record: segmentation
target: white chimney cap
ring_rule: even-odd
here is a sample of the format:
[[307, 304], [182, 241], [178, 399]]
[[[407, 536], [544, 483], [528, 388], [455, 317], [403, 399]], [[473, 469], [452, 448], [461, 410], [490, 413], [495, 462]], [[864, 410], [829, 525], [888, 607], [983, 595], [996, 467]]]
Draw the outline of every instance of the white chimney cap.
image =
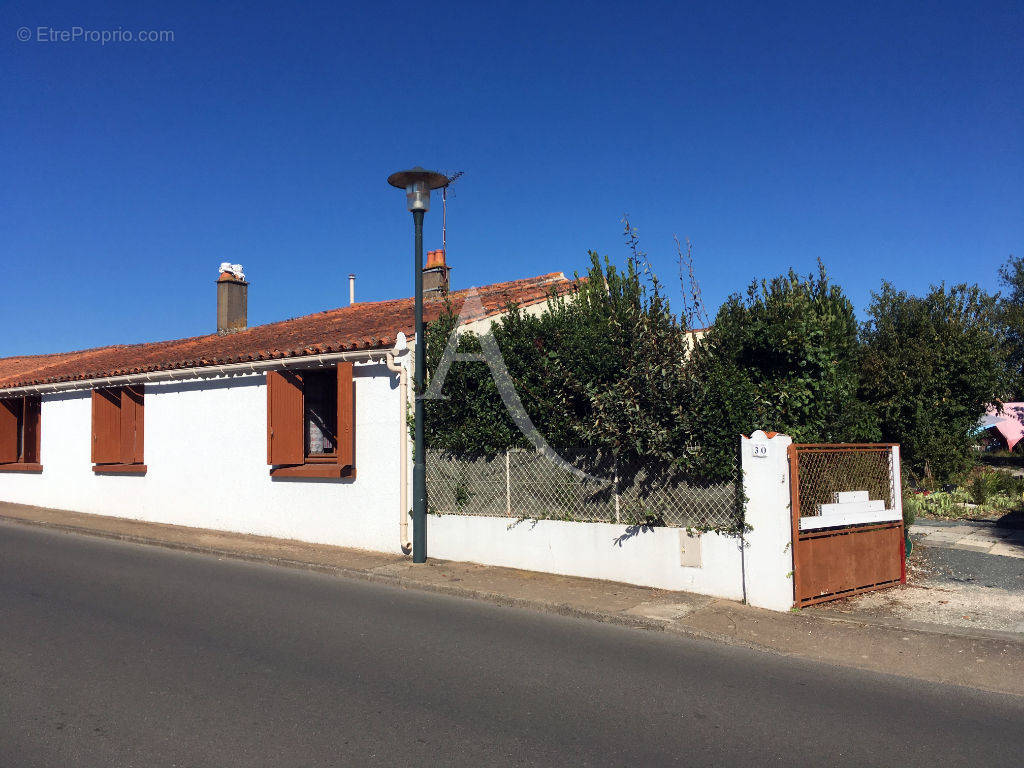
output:
[[225, 272], [233, 274], [237, 279], [244, 280], [245, 276], [243, 272], [243, 268], [241, 264], [232, 264], [224, 261], [220, 266], [219, 273], [225, 273]]

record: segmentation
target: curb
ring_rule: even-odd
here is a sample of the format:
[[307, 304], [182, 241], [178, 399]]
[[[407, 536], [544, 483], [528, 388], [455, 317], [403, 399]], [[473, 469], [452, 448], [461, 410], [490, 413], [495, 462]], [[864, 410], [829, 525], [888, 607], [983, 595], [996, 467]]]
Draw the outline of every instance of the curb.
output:
[[951, 625], [934, 625], [923, 622], [911, 621], [853, 614], [846, 616], [838, 616], [821, 613], [813, 618], [841, 624], [867, 625], [908, 632], [922, 633], [936, 636], [955, 637], [974, 640], [995, 641], [1014, 644], [1024, 649], [1024, 634], [1006, 631], [976, 629]]

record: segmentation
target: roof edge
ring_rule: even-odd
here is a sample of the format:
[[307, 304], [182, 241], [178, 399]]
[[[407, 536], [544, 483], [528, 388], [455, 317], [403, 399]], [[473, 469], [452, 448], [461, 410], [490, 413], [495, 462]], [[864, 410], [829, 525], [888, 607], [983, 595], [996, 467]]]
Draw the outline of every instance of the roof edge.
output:
[[[216, 371], [229, 367], [287, 367], [286, 361], [305, 359], [360, 357], [374, 353], [381, 358], [394, 344], [400, 331], [409, 334], [411, 330], [397, 321], [391, 328], [379, 330], [371, 335], [321, 342], [308, 339], [290, 349], [285, 342], [279, 347], [268, 346], [236, 350], [228, 354], [211, 354], [201, 349], [195, 350], [196, 357], [158, 360], [134, 366], [129, 359], [119, 366], [101, 367], [96, 359], [90, 369], [87, 362], [77, 371], [59, 371], [65, 359], [101, 357], [104, 352], [149, 348], [187, 344], [221, 337], [215, 334], [152, 342], [106, 345], [77, 351], [1, 357], [0, 362], [38, 360], [46, 364], [8, 376], [8, 381], [0, 386], [0, 394], [48, 392], [84, 388], [91, 382], [108, 382], [99, 386], [114, 386], [111, 382], [146, 381], [187, 371], [206, 370]], [[477, 321], [500, 316], [512, 305], [527, 307], [546, 301], [551, 293], [547, 289], [541, 297], [535, 291], [557, 284], [571, 286], [576, 284], [566, 278], [564, 272], [553, 272], [535, 277], [455, 291], [450, 295], [459, 299], [472, 290], [497, 292], [521, 289], [529, 295], [521, 297], [511, 296], [506, 303], [491, 305], [485, 315], [472, 319]], [[386, 309], [393, 305], [396, 313], [410, 303], [410, 298], [379, 301], [332, 309], [253, 327], [232, 335], [244, 340], [244, 334], [308, 319], [354, 311], [352, 307]], [[45, 376], [49, 368], [55, 375]]]
[[402, 355], [408, 353], [408, 348], [400, 351], [385, 346], [371, 349], [311, 355], [280, 357], [267, 360], [163, 369], [110, 376], [75, 379], [46, 383], [20, 385], [0, 389], [0, 398], [24, 394], [51, 394], [79, 390], [121, 386], [140, 383], [167, 383], [202, 378], [256, 374], [278, 369], [319, 367], [342, 361], [360, 361], [371, 362], [385, 359], [389, 354]]

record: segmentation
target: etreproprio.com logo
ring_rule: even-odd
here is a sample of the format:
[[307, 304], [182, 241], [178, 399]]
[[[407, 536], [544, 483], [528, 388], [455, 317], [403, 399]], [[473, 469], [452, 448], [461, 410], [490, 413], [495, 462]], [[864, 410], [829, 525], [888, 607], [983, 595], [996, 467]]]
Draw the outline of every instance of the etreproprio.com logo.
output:
[[58, 43], [71, 42], [97, 43], [101, 45], [120, 43], [136, 43], [175, 42], [174, 30], [132, 30], [119, 27], [114, 29], [91, 29], [76, 25], [65, 28], [56, 28], [48, 26], [38, 26], [33, 29], [26, 26], [19, 27], [15, 35], [20, 42]]

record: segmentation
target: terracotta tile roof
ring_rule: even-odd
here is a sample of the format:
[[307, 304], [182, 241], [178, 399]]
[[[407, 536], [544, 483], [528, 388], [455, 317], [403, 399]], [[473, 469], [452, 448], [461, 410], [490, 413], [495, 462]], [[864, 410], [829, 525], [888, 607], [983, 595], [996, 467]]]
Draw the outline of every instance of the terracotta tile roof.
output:
[[[411, 298], [378, 302], [362, 303], [256, 327], [225, 335], [213, 334], [185, 339], [129, 345], [118, 345], [64, 353], [0, 358], [0, 389], [31, 385], [65, 382], [121, 375], [366, 349], [392, 348], [400, 331], [412, 338], [414, 322], [414, 304]], [[486, 316], [500, 314], [510, 303], [524, 306], [542, 301], [554, 290], [561, 294], [572, 290], [573, 284], [559, 272], [537, 277], [476, 288]], [[425, 318], [428, 323], [437, 317], [444, 304], [434, 299], [425, 304]], [[467, 291], [457, 291], [450, 294], [455, 310], [459, 312]]]

